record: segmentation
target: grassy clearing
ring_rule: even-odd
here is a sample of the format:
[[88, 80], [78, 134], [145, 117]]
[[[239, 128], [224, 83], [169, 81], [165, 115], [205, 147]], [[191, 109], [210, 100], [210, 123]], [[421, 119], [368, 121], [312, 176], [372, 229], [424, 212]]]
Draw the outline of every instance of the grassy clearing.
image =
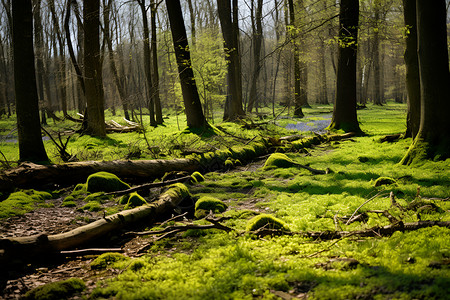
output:
[[[383, 135], [403, 132], [405, 128], [405, 105], [390, 103], [382, 107], [371, 106], [358, 112], [362, 130], [368, 134], [363, 137], [320, 145], [304, 152], [286, 154], [293, 162], [324, 170], [328, 168], [334, 172], [324, 175], [312, 175], [309, 171], [288, 165], [282, 168], [263, 169], [263, 160], [255, 170], [243, 167], [228, 173], [205, 173], [205, 180], [189, 188], [194, 197], [211, 196], [223, 201], [229, 208], [222, 214], [230, 218], [222, 223], [236, 230], [227, 234], [214, 229], [202, 232], [193, 230], [155, 242], [144, 256], [137, 258], [111, 259], [98, 274], [119, 274], [99, 282], [97, 288], [88, 296], [93, 299], [111, 298], [120, 299], [272, 299], [294, 297], [314, 299], [445, 299], [450, 293], [449, 248], [450, 230], [438, 227], [426, 228], [410, 232], [397, 232], [389, 237], [362, 238], [350, 237], [337, 240], [320, 242], [297, 236], [284, 236], [260, 238], [245, 232], [250, 220], [257, 215], [264, 213], [273, 215], [292, 231], [312, 230], [316, 231], [335, 230], [336, 225], [343, 230], [360, 230], [391, 223], [386, 216], [371, 211], [386, 210], [394, 217], [410, 223], [419, 220], [450, 221], [450, 202], [441, 199], [450, 197], [450, 160], [439, 162], [428, 161], [413, 167], [406, 167], [398, 164], [412, 140], [406, 139], [393, 143], [379, 143]], [[180, 144], [184, 150], [199, 146], [206, 148], [212, 143], [224, 147], [226, 138], [203, 139], [189, 133], [170, 132], [169, 126], [154, 129], [147, 137], [161, 133], [160, 141], [155, 143], [167, 157], [181, 153]], [[247, 138], [257, 135], [258, 131], [244, 131], [238, 126], [223, 122], [217, 126], [232, 134]], [[347, 225], [346, 222], [359, 206], [379, 194], [358, 210], [367, 217]], [[399, 205], [411, 208], [405, 212], [391, 206], [389, 194], [392, 190]], [[314, 119], [277, 119], [283, 127], [292, 122], [310, 122]], [[305, 108], [305, 113], [330, 111], [332, 106]], [[382, 176], [394, 179], [386, 185], [377, 185], [376, 180]], [[116, 141], [122, 139], [120, 145], [128, 145], [123, 135], [110, 135]], [[268, 128], [274, 135], [292, 133]], [[89, 137], [77, 137], [71, 148]]]

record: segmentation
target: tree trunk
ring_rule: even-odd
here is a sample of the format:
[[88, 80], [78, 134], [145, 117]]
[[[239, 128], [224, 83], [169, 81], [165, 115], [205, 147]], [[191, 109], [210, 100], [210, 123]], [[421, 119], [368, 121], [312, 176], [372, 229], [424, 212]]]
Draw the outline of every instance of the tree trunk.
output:
[[331, 129], [341, 129], [348, 132], [362, 133], [357, 119], [356, 105], [357, 101], [356, 92], [356, 69], [357, 47], [359, 8], [359, 0], [341, 0], [340, 6], [339, 31], [338, 65], [337, 68], [336, 91], [336, 97], [332, 121], [328, 128]]
[[302, 92], [301, 85], [301, 81], [302, 71], [300, 65], [300, 57], [299, 53], [300, 51], [298, 43], [296, 40], [296, 35], [295, 31], [296, 26], [294, 5], [292, 0], [288, 0], [289, 11], [290, 21], [290, 26], [292, 27], [290, 30], [290, 37], [292, 41], [294, 49], [294, 90], [295, 88], [294, 95], [294, 117], [303, 117], [304, 115], [301, 108], [302, 104], [302, 98], [301, 96]]
[[[261, 52], [261, 47], [263, 38], [262, 25], [262, 10], [263, 2], [262, 0], [258, 0], [256, 10], [255, 17], [251, 19], [253, 31], [252, 41], [253, 43], [253, 67], [250, 91], [249, 99], [247, 107], [247, 112], [251, 112], [256, 101], [258, 97], [257, 89], [257, 85], [261, 68], [260, 58]], [[252, 0], [252, 9], [253, 5], [254, 0]], [[253, 16], [253, 9], [252, 14]]]
[[157, 4], [155, 0], [151, 0], [151, 38], [152, 50], [153, 70], [154, 98], [156, 123], [160, 125], [163, 124], [162, 110], [160, 97], [159, 82], [158, 54], [157, 53], [157, 30], [156, 30]]
[[374, 84], [373, 101], [375, 105], [382, 105], [381, 90], [381, 77], [380, 54], [380, 40], [379, 36], [380, 14], [380, 0], [376, 0], [374, 3], [374, 26], [373, 31], [374, 29], [373, 46], [373, 56], [374, 80]]
[[417, 51], [417, 32], [416, 9], [416, 0], [403, 0], [404, 14], [404, 22], [409, 31], [406, 38], [406, 49], [404, 54], [404, 58], [406, 69], [406, 82], [407, 96], [408, 110], [406, 124], [407, 122], [406, 136], [409, 137], [415, 138], [419, 130], [420, 124], [420, 89], [419, 66]]
[[84, 73], [85, 91], [87, 106], [85, 118], [87, 118], [87, 126], [84, 131], [86, 133], [93, 136], [105, 137], [106, 135], [104, 112], [104, 95], [102, 79], [102, 66], [100, 56], [100, 40], [99, 36], [100, 24], [99, 16], [100, 4], [100, 0], [85, 0], [83, 8], [84, 27]]
[[178, 69], [183, 97], [188, 127], [198, 128], [202, 128], [208, 125], [204, 116], [197, 88], [191, 62], [190, 53], [186, 32], [180, 2], [179, 0], [173, 0], [171, 1], [166, 1], [167, 10], [169, 19]]
[[33, 24], [32, 5], [31, 0], [15, 0], [12, 5], [13, 25], [13, 39], [14, 73], [16, 101], [17, 125], [18, 129], [19, 155], [21, 161], [31, 161], [38, 162], [49, 161], [43, 145], [39, 120], [38, 99], [36, 84], [33, 43]]
[[238, 14], [238, 9], [237, 0], [233, 0], [233, 5], [232, 6], [229, 0], [217, 0], [218, 11], [224, 42], [225, 57], [227, 62], [227, 72], [228, 93], [225, 104], [224, 116], [223, 120], [235, 120], [240, 118], [245, 115], [245, 113], [242, 107], [242, 88], [241, 69], [239, 39]]
[[154, 102], [154, 87], [151, 68], [151, 59], [150, 40], [149, 27], [148, 22], [147, 11], [146, 7], [145, 0], [137, 0], [140, 7], [143, 21], [143, 43], [144, 49], [143, 47], [144, 57], [144, 65], [147, 82], [147, 85], [149, 93], [149, 101], [148, 106], [150, 117], [150, 126], [157, 126], [155, 117]]
[[423, 159], [444, 160], [450, 157], [450, 120], [449, 116], [450, 112], [449, 90], [450, 86], [449, 60], [447, 46], [446, 12], [444, 0], [435, 1], [431, 6], [429, 2], [422, 0], [417, 0], [416, 6], [418, 48], [418, 55], [420, 78], [421, 100], [421, 115], [419, 131], [413, 143], [405, 156], [402, 160], [401, 164], [410, 164], [422, 161]]

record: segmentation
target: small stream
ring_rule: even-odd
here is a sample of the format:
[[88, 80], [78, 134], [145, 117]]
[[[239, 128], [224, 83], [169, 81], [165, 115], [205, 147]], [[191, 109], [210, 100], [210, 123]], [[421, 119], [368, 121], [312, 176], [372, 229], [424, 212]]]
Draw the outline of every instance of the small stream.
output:
[[331, 118], [332, 116], [331, 114], [327, 115], [320, 115], [321, 118], [324, 118], [324, 120], [310, 120], [307, 118], [300, 121], [295, 124], [294, 123], [290, 123], [285, 126], [285, 128], [290, 130], [305, 131], [309, 131], [317, 133], [321, 133], [325, 132], [325, 128], [329, 126], [331, 122]]

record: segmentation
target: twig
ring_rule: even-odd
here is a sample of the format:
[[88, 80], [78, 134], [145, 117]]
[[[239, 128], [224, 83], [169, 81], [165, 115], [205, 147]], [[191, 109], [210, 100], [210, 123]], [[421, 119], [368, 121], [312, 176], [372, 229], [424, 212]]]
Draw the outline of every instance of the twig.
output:
[[303, 257], [305, 258], [310, 258], [315, 256], [326, 251], [328, 251], [336, 244], [345, 238], [346, 238], [352, 235], [353, 234], [349, 234], [349, 235], [344, 236], [336, 240], [328, 246], [325, 248], [321, 250], [315, 252], [306, 256]]
[[90, 248], [86, 249], [70, 250], [60, 251], [59, 253], [66, 256], [83, 256], [88, 255], [105, 253], [110, 252], [124, 252], [124, 250], [120, 248]]
[[354, 216], [358, 211], [359, 209], [369, 202], [373, 200], [385, 192], [383, 191], [381, 191], [369, 199], [367, 200], [356, 209], [355, 212], [354, 212], [346, 223], [346, 225], [348, 225]]
[[187, 212], [184, 213], [176, 216], [175, 216], [161, 223], [161, 227], [162, 226], [168, 223], [169, 222], [177, 220], [184, 217], [189, 213]]

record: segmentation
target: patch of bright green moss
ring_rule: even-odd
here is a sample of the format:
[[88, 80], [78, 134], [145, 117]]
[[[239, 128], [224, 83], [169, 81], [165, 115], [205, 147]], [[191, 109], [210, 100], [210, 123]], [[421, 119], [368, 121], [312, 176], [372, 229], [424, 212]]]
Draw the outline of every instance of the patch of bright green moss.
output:
[[52, 198], [51, 194], [46, 192], [31, 190], [25, 190], [17, 192], [11, 193], [6, 200], [0, 202], [0, 218], [6, 218], [14, 216], [19, 216], [31, 211], [35, 208], [41, 204], [46, 200]]
[[98, 270], [105, 269], [110, 266], [117, 262], [124, 261], [128, 259], [127, 257], [120, 253], [114, 252], [110, 252], [102, 254], [92, 261], [90, 265], [91, 269], [92, 269]]
[[272, 153], [266, 161], [263, 167], [264, 171], [265, 170], [276, 168], [287, 168], [292, 167], [296, 165], [295, 162], [286, 155], [282, 153]]
[[96, 212], [101, 210], [102, 208], [102, 204], [97, 201], [91, 201], [87, 203], [79, 210], [87, 210], [92, 212]]
[[86, 182], [86, 187], [87, 191], [91, 193], [100, 192], [110, 192], [128, 189], [131, 187], [121, 180], [115, 175], [111, 173], [105, 172], [96, 172], [98, 173], [91, 174], [88, 178]]
[[121, 200], [120, 201], [121, 204], [126, 204], [124, 208], [127, 209], [129, 209], [147, 204], [147, 201], [141, 196], [136, 192], [134, 192], [123, 196]]
[[76, 207], [77, 203], [76, 205], [75, 201], [71, 200], [65, 200], [68, 198], [66, 198], [61, 205], [63, 207]]
[[249, 220], [246, 230], [249, 231], [255, 231], [262, 228], [272, 229], [276, 229], [280, 230], [289, 231], [289, 229], [285, 223], [281, 220], [271, 215], [267, 214], [261, 214], [257, 216], [256, 216]]
[[72, 297], [77, 293], [81, 292], [87, 287], [82, 280], [78, 278], [71, 278], [66, 280], [47, 284], [38, 287], [32, 290], [27, 292], [22, 299], [44, 300], [53, 300], [68, 299]]
[[195, 205], [195, 217], [197, 218], [201, 218], [206, 216], [211, 211], [214, 213], [221, 213], [225, 211], [227, 209], [227, 205], [222, 201], [216, 198], [208, 196], [203, 196], [205, 197], [201, 197], [199, 200], [198, 199]]
[[191, 174], [191, 181], [192, 183], [196, 183], [203, 182], [205, 180], [204, 176], [199, 172], [197, 171]]
[[375, 180], [374, 185], [376, 187], [384, 185], [389, 185], [396, 184], [396, 181], [394, 179], [387, 177], [380, 177]]
[[87, 202], [93, 201], [97, 201], [101, 203], [102, 203], [106, 200], [108, 200], [112, 198], [113, 197], [109, 195], [105, 195], [105, 193], [103, 192], [97, 192], [86, 196], [86, 197], [84, 200]]
[[175, 198], [180, 197], [178, 198], [184, 199], [190, 197], [191, 197], [191, 195], [188, 188], [184, 184], [180, 183], [176, 183], [174, 184], [169, 186], [169, 189], [164, 193], [167, 194], [172, 198]]

